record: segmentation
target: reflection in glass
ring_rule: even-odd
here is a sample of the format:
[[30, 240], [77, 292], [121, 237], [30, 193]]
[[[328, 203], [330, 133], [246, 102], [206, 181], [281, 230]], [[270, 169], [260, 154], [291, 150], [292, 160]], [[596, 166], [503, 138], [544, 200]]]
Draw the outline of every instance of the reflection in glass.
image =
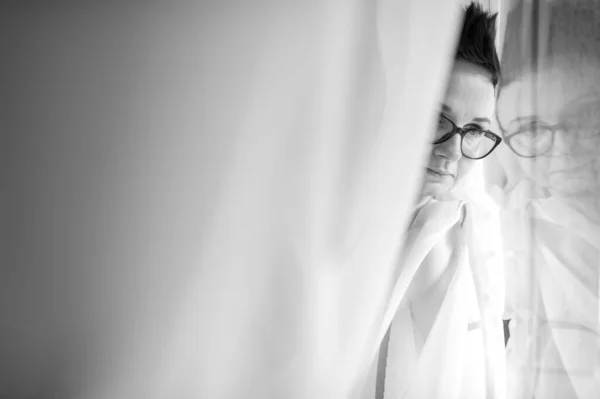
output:
[[598, 302], [598, 286], [600, 263], [600, 178], [600, 55], [600, 2], [585, 0], [522, 1], [507, 14], [506, 33], [502, 58], [504, 78], [499, 91], [497, 116], [508, 150], [505, 162], [513, 167], [504, 185], [506, 211], [503, 220], [504, 237], [506, 250], [508, 307], [512, 319], [508, 351], [508, 398], [600, 398]]

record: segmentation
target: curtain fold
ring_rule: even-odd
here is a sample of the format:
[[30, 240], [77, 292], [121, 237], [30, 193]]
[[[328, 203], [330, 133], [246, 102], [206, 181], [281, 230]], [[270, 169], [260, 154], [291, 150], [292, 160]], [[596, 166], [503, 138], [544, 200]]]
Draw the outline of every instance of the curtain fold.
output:
[[[3, 350], [10, 348], [11, 357], [1, 356], [3, 389], [9, 395], [26, 385], [45, 393], [89, 399], [160, 398], [347, 398], [357, 390], [377, 346], [387, 285], [426, 156], [428, 136], [453, 53], [459, 6], [449, 1], [264, 1], [219, 1], [131, 4], [74, 5], [6, 4], [0, 13], [3, 47], [8, 63], [2, 66], [3, 92], [7, 93], [9, 108], [1, 123], [10, 136], [6, 143], [7, 220], [13, 244], [4, 243], [12, 277], [3, 268], [1, 282], [26, 319], [4, 312]], [[22, 333], [32, 328], [57, 352], [45, 353], [38, 338]], [[19, 369], [9, 359], [26, 358], [29, 366]]]

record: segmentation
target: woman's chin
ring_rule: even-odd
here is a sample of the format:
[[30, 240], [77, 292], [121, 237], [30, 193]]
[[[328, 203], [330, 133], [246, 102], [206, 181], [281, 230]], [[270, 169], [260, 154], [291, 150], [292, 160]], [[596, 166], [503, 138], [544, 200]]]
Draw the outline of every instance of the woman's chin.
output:
[[432, 197], [437, 197], [442, 196], [448, 193], [451, 188], [451, 184], [444, 182], [438, 182], [426, 181], [423, 186], [421, 193], [421, 197], [431, 196]]

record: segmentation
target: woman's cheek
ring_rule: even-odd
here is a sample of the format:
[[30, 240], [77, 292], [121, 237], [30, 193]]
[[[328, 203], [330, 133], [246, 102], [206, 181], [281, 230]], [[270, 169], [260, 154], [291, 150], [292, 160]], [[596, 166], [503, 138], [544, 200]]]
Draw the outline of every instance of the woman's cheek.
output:
[[539, 184], [544, 185], [548, 183], [548, 174], [543, 172], [545, 171], [547, 172], [550, 165], [549, 158], [545, 157], [530, 158], [518, 157], [519, 163], [525, 175], [531, 179], [535, 180]]
[[[457, 175], [457, 181], [461, 180], [467, 176], [471, 170], [473, 166], [476, 161], [466, 158], [462, 157], [458, 162]], [[485, 161], [480, 160], [476, 162], [483, 162]]]

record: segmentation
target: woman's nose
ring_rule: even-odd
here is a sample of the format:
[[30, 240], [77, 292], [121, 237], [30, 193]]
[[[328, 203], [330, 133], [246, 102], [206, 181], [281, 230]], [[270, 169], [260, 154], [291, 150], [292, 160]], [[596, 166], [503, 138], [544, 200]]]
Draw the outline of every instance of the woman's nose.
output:
[[461, 137], [458, 133], [448, 140], [442, 143], [438, 144], [434, 146], [434, 155], [440, 156], [449, 160], [450, 161], [456, 161], [462, 157], [461, 146]]

